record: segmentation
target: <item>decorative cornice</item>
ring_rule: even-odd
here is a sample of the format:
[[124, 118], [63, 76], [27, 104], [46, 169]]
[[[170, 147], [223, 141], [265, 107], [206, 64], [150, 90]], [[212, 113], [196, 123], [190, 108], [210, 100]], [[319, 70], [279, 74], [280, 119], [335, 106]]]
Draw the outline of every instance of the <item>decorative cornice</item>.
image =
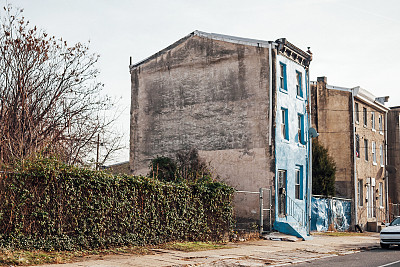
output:
[[306, 52], [302, 50], [286, 40], [286, 38], [282, 38], [275, 41], [278, 44], [277, 49], [280, 54], [288, 58], [289, 59], [294, 61], [306, 68], [308, 68], [312, 59], [312, 54], [310, 50]]

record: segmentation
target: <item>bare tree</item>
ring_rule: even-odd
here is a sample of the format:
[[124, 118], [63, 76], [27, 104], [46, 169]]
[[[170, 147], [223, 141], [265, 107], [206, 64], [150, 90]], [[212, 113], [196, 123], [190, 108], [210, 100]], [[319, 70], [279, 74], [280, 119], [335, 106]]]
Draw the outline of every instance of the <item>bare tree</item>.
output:
[[[69, 46], [65, 40], [49, 35], [35, 26], [31, 27], [22, 15], [23, 10], [14, 8], [9, 4], [1, 14], [0, 31], [0, 159], [5, 165], [29, 157], [39, 152], [46, 153], [58, 153], [64, 161], [72, 164], [83, 163], [85, 156], [96, 150], [97, 133], [106, 132], [114, 119], [105, 119], [104, 112], [112, 108], [113, 104], [109, 98], [100, 94], [104, 85], [96, 81], [96, 76], [100, 73], [95, 66], [99, 56], [89, 52], [89, 46], [79, 43]], [[113, 150], [121, 148], [113, 146]], [[110, 140], [115, 145], [116, 140]]]

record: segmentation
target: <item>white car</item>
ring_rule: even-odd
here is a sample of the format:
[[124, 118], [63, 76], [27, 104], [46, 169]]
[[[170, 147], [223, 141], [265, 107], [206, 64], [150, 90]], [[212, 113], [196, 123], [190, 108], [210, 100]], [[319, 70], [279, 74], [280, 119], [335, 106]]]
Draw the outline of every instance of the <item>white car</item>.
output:
[[400, 245], [400, 217], [396, 217], [391, 223], [386, 225], [388, 227], [383, 228], [380, 233], [380, 244], [382, 248], [386, 249], [390, 247], [390, 245]]

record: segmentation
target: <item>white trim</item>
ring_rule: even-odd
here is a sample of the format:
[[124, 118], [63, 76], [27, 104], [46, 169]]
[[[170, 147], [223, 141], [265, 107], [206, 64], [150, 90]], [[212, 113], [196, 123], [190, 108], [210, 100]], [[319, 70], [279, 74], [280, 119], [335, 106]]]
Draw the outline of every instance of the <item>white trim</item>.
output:
[[390, 108], [388, 108], [377, 101], [375, 100], [376, 98], [373, 94], [366, 90], [358, 86], [353, 88], [349, 88], [336, 86], [326, 84], [326, 89], [335, 90], [349, 92], [353, 92], [353, 96], [354, 98], [359, 99], [382, 111], [387, 113], [389, 109]]
[[246, 45], [260, 47], [270, 47], [270, 44], [276, 45], [276, 43], [271, 41], [259, 40], [255, 39], [245, 38], [214, 33], [209, 33], [196, 30], [196, 31], [193, 32], [194, 35], [211, 39], [216, 40], [218, 40], [232, 43]]
[[326, 89], [335, 90], [343, 91], [347, 92], [351, 92], [353, 90], [350, 88], [341, 87], [337, 86], [329, 85], [327, 83], [326, 88]]
[[[354, 182], [354, 201], [355, 205], [353, 205], [355, 217], [354, 215], [354, 224], [357, 225], [358, 223], [358, 205], [357, 205], [359, 201], [358, 198], [358, 187], [357, 166], [357, 159], [360, 158], [361, 149], [360, 138], [359, 139], [359, 150], [358, 152], [360, 157], [357, 157], [356, 153], [353, 153], [353, 158], [354, 174], [353, 172], [354, 178], [353, 176]], [[354, 88], [349, 91], [351, 92], [352, 108], [352, 120], [353, 124], [352, 127], [353, 141], [354, 139], [353, 146], [353, 151], [356, 151], [356, 141], [355, 143], [356, 137], [356, 127], [354, 123], [355, 121], [355, 111], [354, 113], [355, 108], [354, 93]], [[363, 188], [359, 189], [363, 191]]]
[[[273, 145], [272, 144], [272, 121], [272, 109], [273, 111], [272, 104], [272, 92], [273, 88], [272, 81], [272, 69], [273, 65], [272, 60], [272, 44], [270, 41], [269, 46], [269, 88], [269, 146]], [[276, 116], [275, 117], [276, 119]]]
[[389, 110], [389, 108], [388, 108], [384, 106], [383, 106], [377, 102], [373, 101], [375, 102], [370, 101], [369, 99], [359, 95], [357, 96], [356, 97], [356, 98], [362, 101], [363, 101], [379, 110], [385, 112], [386, 114]]

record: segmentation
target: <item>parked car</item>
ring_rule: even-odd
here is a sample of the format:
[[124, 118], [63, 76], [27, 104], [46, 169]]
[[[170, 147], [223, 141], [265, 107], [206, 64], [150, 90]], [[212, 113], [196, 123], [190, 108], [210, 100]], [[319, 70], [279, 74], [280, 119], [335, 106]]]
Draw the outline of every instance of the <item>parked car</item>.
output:
[[386, 249], [390, 247], [390, 245], [400, 245], [400, 216], [396, 218], [389, 224], [386, 224], [386, 227], [381, 230], [380, 235], [380, 244], [382, 248]]

